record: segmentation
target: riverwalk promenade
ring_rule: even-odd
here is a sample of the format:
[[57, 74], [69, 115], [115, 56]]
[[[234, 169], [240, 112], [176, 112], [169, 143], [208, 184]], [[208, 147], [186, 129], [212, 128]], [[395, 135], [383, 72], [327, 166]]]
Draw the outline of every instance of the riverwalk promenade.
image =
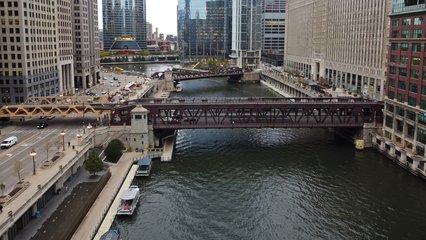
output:
[[117, 163], [110, 166], [111, 177], [94, 203], [76, 231], [71, 239], [76, 240], [91, 240], [95, 235], [97, 230], [103, 221], [103, 217], [107, 212], [110, 208], [111, 204], [116, 197], [127, 176], [132, 176], [129, 172], [131, 168], [134, 161], [142, 157], [142, 153], [136, 152], [129, 152], [124, 154]]

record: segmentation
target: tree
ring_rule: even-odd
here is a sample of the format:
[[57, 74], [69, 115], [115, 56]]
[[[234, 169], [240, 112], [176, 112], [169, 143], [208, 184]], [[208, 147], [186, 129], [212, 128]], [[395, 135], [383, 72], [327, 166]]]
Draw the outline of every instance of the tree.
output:
[[120, 158], [122, 155], [122, 151], [125, 150], [124, 144], [119, 140], [117, 139], [113, 139], [108, 145], [105, 150], [105, 154], [107, 158], [107, 161], [110, 162], [116, 163]]
[[102, 171], [103, 169], [103, 163], [102, 161], [97, 154], [93, 151], [91, 151], [88, 158], [85, 160], [84, 165], [85, 169], [91, 174], [96, 175], [96, 173]]

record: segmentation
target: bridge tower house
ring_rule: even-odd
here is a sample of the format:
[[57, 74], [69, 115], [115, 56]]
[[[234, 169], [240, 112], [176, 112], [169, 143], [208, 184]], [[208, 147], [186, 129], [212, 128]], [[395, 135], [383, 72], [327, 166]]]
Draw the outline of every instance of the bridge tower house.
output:
[[148, 125], [148, 115], [149, 111], [141, 106], [136, 106], [131, 112], [131, 126], [129, 143], [131, 148], [135, 150], [139, 150], [139, 151], [154, 147], [154, 138], [152, 125]]
[[174, 91], [175, 89], [174, 85], [173, 72], [169, 69], [164, 72], [164, 77], [166, 84], [166, 90], [169, 91]]

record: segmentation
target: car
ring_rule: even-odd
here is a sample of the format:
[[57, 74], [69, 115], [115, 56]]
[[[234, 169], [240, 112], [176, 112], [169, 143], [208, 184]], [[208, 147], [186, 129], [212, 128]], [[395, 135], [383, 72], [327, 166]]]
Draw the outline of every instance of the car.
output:
[[17, 144], [18, 140], [19, 139], [15, 136], [12, 136], [8, 138], [1, 142], [0, 147], [2, 149], [9, 148], [16, 144]]
[[50, 120], [51, 120], [55, 118], [55, 116], [49, 116], [45, 119]]
[[104, 94], [108, 93], [104, 90], [102, 90], [101, 93], [102, 95], [106, 95]]
[[114, 87], [114, 84], [112, 83], [109, 85], [112, 87]]
[[110, 83], [114, 83], [115, 82], [111, 80]]
[[108, 80], [108, 78], [107, 77], [103, 77], [103, 80]]
[[49, 125], [45, 122], [42, 122], [44, 123], [39, 123], [41, 124], [37, 125], [37, 129], [43, 129], [47, 127]]
[[118, 78], [117, 77], [113, 77], [113, 80], [118, 80]]
[[39, 119], [45, 119], [47, 117], [43, 116], [40, 116]]
[[88, 104], [89, 103], [93, 103], [93, 99], [92, 98], [88, 98], [90, 99], [87, 99]]

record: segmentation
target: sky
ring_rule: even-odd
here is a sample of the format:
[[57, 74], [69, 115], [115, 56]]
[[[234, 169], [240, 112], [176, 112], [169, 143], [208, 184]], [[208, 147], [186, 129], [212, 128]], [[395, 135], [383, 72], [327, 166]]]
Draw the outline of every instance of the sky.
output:
[[[155, 27], [158, 27], [160, 33], [170, 34], [177, 35], [177, 0], [146, 0], [147, 16], [147, 21], [153, 23], [153, 31], [155, 31]], [[103, 30], [102, 11], [102, 0], [98, 0], [99, 16], [99, 28]]]

